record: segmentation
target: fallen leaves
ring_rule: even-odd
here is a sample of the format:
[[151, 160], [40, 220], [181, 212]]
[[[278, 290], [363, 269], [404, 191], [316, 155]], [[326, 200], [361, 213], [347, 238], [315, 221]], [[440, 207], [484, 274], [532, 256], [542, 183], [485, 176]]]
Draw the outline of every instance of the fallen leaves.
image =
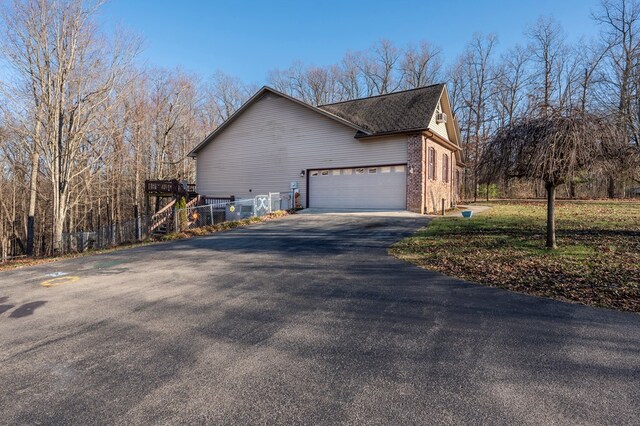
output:
[[389, 251], [394, 255], [431, 270], [482, 284], [505, 288], [513, 291], [615, 309], [640, 312], [640, 203], [562, 202], [556, 207], [559, 250], [553, 251], [544, 250], [545, 205], [541, 203], [496, 203], [491, 210], [470, 220], [451, 218], [436, 219], [426, 228], [393, 246]]

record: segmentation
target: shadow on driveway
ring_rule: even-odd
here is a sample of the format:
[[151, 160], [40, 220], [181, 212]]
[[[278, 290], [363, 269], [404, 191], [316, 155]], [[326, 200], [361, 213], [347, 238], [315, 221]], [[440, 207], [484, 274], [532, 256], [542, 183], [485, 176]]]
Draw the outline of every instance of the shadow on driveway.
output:
[[[387, 255], [387, 246], [425, 225], [425, 218], [309, 214], [266, 223], [234, 231], [63, 262], [57, 267], [81, 277], [77, 284], [49, 288], [5, 285], [39, 301], [46, 292], [49, 305], [22, 321], [0, 321], [0, 380], [4, 385], [0, 398], [6, 423], [191, 423], [214, 424], [317, 423], [332, 424], [540, 424], [636, 424], [640, 393], [640, 316], [570, 304], [475, 285], [415, 267]], [[9, 277], [33, 282], [45, 269], [32, 268]], [[97, 261], [104, 268], [99, 274], [93, 267]]]

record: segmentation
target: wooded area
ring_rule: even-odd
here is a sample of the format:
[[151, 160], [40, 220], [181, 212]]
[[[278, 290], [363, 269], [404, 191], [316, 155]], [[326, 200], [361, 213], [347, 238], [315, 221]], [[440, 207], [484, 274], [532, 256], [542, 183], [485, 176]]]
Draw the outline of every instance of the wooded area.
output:
[[[194, 162], [185, 154], [232, 113], [258, 88], [220, 71], [207, 78], [177, 69], [153, 69], [137, 63], [141, 40], [131, 33], [104, 34], [95, 17], [101, 3], [76, 0], [13, 0], [2, 11], [0, 57], [0, 258], [25, 252], [32, 244], [35, 256], [60, 252], [64, 233], [94, 230], [107, 224], [122, 224], [132, 219], [135, 206], [145, 212], [144, 180], [151, 179], [194, 180]], [[486, 147], [498, 131], [527, 118], [588, 114], [613, 119], [627, 136], [624, 143], [601, 155], [596, 166], [577, 170], [558, 187], [558, 197], [619, 197], [631, 195], [631, 188], [640, 187], [640, 4], [633, 0], [604, 0], [592, 19], [602, 32], [598, 39], [567, 45], [560, 23], [543, 16], [526, 29], [527, 46], [514, 46], [497, 55], [498, 36], [491, 34], [475, 34], [462, 54], [453, 60], [426, 40], [401, 48], [384, 39], [365, 51], [347, 52], [340, 62], [324, 66], [312, 66], [296, 62], [288, 68], [270, 71], [266, 83], [278, 90], [315, 105], [398, 91], [446, 81], [454, 109], [460, 123], [466, 169], [463, 190], [467, 200], [482, 197], [492, 184], [494, 195], [513, 197], [543, 197], [545, 192], [544, 182], [531, 176], [486, 178], [481, 160]], [[34, 229], [32, 243], [28, 236], [31, 223]]]

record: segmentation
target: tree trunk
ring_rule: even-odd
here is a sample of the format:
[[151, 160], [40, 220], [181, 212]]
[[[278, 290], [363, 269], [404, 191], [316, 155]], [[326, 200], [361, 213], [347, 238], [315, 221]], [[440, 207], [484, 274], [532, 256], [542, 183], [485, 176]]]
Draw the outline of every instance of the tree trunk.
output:
[[35, 222], [35, 215], [37, 196], [37, 182], [39, 163], [39, 155], [35, 146], [34, 147], [34, 152], [32, 156], [32, 166], [29, 187], [30, 196], [29, 201], [28, 221], [27, 228], [27, 256], [33, 256], [34, 254]]
[[555, 226], [555, 194], [556, 186], [550, 183], [546, 183], [545, 187], [547, 192], [547, 228], [546, 249], [556, 249], [557, 247], [556, 243]]
[[53, 254], [58, 255], [63, 254], [63, 246], [62, 235], [64, 230], [64, 226], [65, 218], [63, 206], [63, 196], [59, 193], [54, 193], [54, 199], [52, 213], [53, 249]]
[[54, 191], [53, 210], [52, 208], [53, 218], [53, 255], [59, 255], [64, 253], [63, 239], [64, 225], [66, 218], [66, 193], [64, 191]]
[[576, 186], [574, 182], [570, 180], [569, 185], [569, 198], [571, 199], [575, 199], [576, 197]]
[[615, 180], [613, 175], [609, 175], [607, 179], [608, 179], [608, 183], [607, 190], [608, 198], [616, 198], [616, 189]]
[[474, 165], [473, 176], [473, 186], [474, 184], [473, 193], [473, 201], [477, 203], [478, 195], [478, 180], [477, 165]]

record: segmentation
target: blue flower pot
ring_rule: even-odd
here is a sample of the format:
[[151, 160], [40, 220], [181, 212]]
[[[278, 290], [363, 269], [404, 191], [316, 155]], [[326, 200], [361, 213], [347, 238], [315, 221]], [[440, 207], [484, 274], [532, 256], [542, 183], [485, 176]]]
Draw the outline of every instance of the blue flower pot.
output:
[[466, 210], [461, 212], [463, 217], [466, 218], [471, 218], [473, 214], [473, 211], [469, 210]]

